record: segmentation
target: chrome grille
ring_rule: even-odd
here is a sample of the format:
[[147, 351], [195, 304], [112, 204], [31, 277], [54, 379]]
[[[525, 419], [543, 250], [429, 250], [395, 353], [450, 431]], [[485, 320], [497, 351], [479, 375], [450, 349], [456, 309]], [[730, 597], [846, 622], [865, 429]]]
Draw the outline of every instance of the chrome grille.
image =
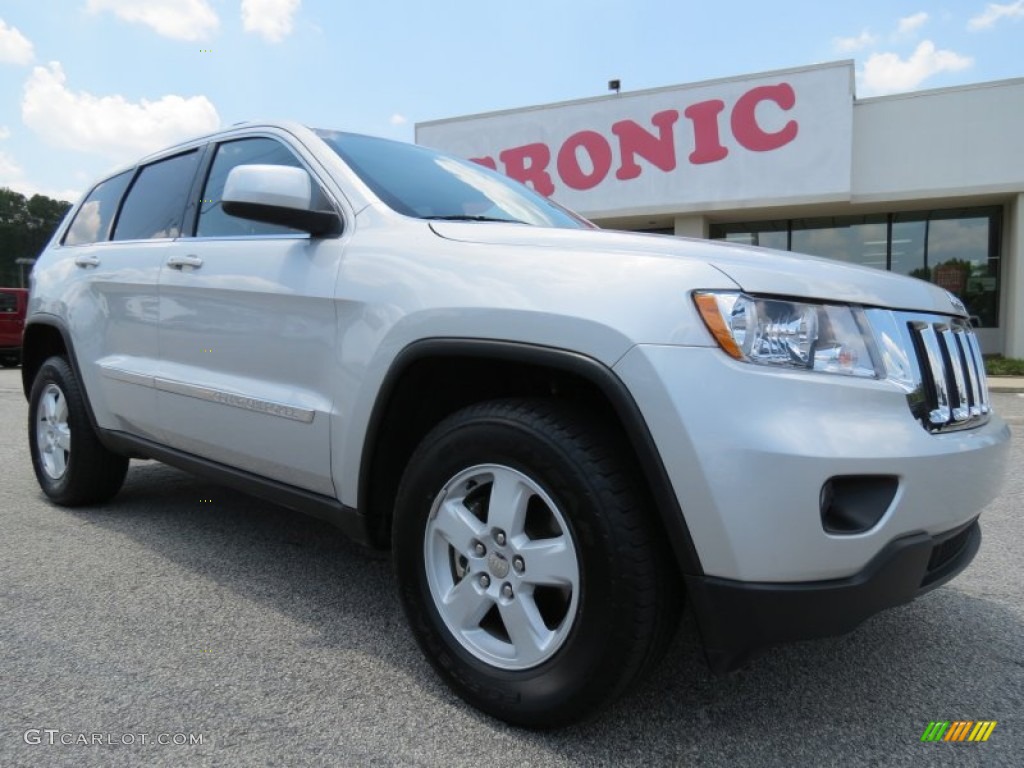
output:
[[966, 322], [949, 317], [939, 321], [910, 321], [909, 327], [921, 367], [926, 400], [928, 406], [927, 419], [929, 427], [940, 429], [951, 426], [963, 426], [988, 414], [990, 410], [983, 363], [975, 336]]
[[906, 389], [911, 410], [926, 429], [936, 432], [974, 427], [988, 420], [991, 410], [983, 360], [976, 336], [965, 319], [948, 316], [869, 310], [868, 315], [879, 344], [887, 377]]

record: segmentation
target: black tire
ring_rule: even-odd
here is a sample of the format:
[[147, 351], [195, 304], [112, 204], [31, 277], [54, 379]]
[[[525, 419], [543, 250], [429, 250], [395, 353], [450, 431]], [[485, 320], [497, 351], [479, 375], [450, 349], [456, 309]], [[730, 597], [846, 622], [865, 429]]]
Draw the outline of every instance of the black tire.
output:
[[[657, 530], [633, 462], [616, 443], [614, 433], [568, 404], [545, 400], [499, 400], [471, 406], [447, 418], [427, 435], [411, 457], [398, 491], [393, 529], [393, 554], [402, 603], [418, 644], [446, 682], [470, 704], [509, 723], [534, 728], [556, 727], [588, 717], [623, 693], [661, 658], [677, 626], [682, 604], [680, 581], [663, 537]], [[438, 610], [442, 600], [455, 594], [455, 586], [441, 598], [436, 582], [449, 578], [442, 565], [433, 578], [435, 545], [453, 552], [450, 582], [460, 588], [469, 582], [485, 607], [490, 586], [514, 576], [520, 566], [530, 575], [530, 563], [514, 556], [511, 535], [493, 534], [491, 496], [501, 477], [522, 477], [542, 492], [531, 496], [525, 519], [532, 515], [552, 531], [538, 535], [541, 543], [560, 533], [560, 523], [543, 522], [559, 514], [575, 552], [579, 578], [576, 590], [565, 587], [551, 627], [545, 615], [544, 628], [561, 634], [561, 643], [545, 657], [527, 644], [516, 644], [501, 609], [510, 603], [499, 590], [491, 611], [477, 623], [488, 635], [478, 635], [475, 617], [467, 621], [471, 633], [461, 639]], [[487, 529], [463, 548], [488, 550], [487, 557], [460, 556], [441, 529], [440, 516], [451, 508], [458, 512], [447, 519]], [[517, 582], [512, 594], [543, 607], [538, 593]], [[484, 656], [494, 642], [511, 660], [493, 664]], [[525, 548], [536, 544], [525, 523], [519, 541]], [[504, 663], [526, 664], [534, 655], [542, 659], [533, 667], [507, 668]], [[564, 592], [577, 592], [574, 610], [559, 614], [571, 600]], [[473, 519], [459, 516], [462, 510], [477, 511]], [[520, 660], [518, 649], [525, 646], [529, 652]], [[550, 516], [546, 500], [558, 508]]]
[[0, 367], [11, 368], [19, 366], [21, 361], [20, 355], [8, 355], [6, 356], [0, 357]]
[[[113, 497], [122, 486], [128, 468], [129, 458], [111, 452], [100, 443], [89, 420], [83, 390], [68, 362], [62, 357], [55, 356], [46, 360], [40, 368], [33, 383], [29, 401], [29, 441], [33, 467], [40, 487], [51, 500], [63, 506], [78, 506], [103, 502]], [[57, 405], [61, 415], [47, 420], [45, 399]], [[63, 434], [70, 435], [69, 450], [63, 449], [60, 443]], [[58, 428], [52, 426], [58, 422], [62, 425]]]

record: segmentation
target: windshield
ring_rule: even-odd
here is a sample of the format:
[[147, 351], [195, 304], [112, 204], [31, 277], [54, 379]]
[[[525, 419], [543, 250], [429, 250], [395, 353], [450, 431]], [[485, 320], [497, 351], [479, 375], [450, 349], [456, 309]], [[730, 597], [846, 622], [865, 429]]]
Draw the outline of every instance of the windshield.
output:
[[421, 146], [356, 134], [318, 130], [316, 132], [372, 190], [382, 201], [399, 213], [425, 219], [514, 222], [546, 227], [573, 228], [588, 228], [594, 225], [512, 179], [472, 162], [445, 155]]

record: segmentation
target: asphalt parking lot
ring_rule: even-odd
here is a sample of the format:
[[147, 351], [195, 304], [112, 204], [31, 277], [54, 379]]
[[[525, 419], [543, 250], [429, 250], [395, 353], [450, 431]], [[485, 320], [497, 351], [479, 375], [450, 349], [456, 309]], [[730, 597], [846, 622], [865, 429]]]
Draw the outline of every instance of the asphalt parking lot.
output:
[[[686, 620], [658, 677], [594, 721], [551, 734], [515, 730], [467, 708], [440, 684], [405, 630], [388, 560], [362, 552], [327, 525], [151, 462], [134, 462], [124, 489], [112, 503], [86, 510], [61, 509], [43, 500], [29, 465], [19, 370], [2, 370], [0, 388], [0, 766], [74, 765], [219, 766], [281, 765], [552, 766], [692, 765], [722, 766], [927, 765], [1021, 765], [1024, 738], [1024, 395], [994, 394], [996, 407], [1013, 427], [1013, 470], [1001, 498], [985, 511], [982, 552], [961, 578], [911, 604], [877, 616], [848, 636], [778, 648], [730, 677], [714, 678], [699, 656], [693, 625]], [[994, 720], [999, 723], [986, 743], [920, 743], [922, 732], [931, 720]]]

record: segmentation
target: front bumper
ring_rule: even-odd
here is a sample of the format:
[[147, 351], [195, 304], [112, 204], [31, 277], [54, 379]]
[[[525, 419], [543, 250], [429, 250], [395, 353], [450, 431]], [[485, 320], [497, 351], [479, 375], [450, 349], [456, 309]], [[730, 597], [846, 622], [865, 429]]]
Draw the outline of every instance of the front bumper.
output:
[[785, 584], [741, 582], [705, 576], [686, 576], [688, 594], [699, 619], [706, 654], [712, 670], [723, 673], [742, 665], [760, 650], [778, 643], [842, 634], [851, 630], [879, 611], [905, 603], [953, 578], [972, 561], [980, 546], [981, 536], [979, 523], [975, 520], [964, 526], [937, 536], [920, 533], [893, 540], [861, 571], [847, 578], [827, 581]]
[[[615, 370], [640, 407], [683, 513], [679, 528], [692, 542], [698, 564], [680, 563], [712, 668], [733, 669], [760, 648], [780, 642], [845, 633], [879, 610], [906, 602], [949, 579], [969, 564], [980, 544], [979, 512], [1000, 493], [1009, 454], [1009, 429], [996, 415], [975, 428], [940, 434], [929, 433], [912, 415], [905, 392], [889, 382], [810, 373], [769, 370], [732, 360], [716, 348], [639, 345], [617, 362]], [[852, 476], [883, 477], [896, 489], [871, 525], [851, 532], [826, 531], [821, 490], [830, 480]]]
[[[1000, 492], [1008, 458], [1009, 430], [997, 415], [977, 428], [942, 434], [930, 434], [912, 415], [904, 392], [890, 382], [802, 372], [782, 372], [734, 361], [716, 348], [640, 345], [632, 349], [614, 367], [640, 408], [665, 467], [699, 560], [699, 574], [743, 582], [810, 582], [846, 578], [861, 571], [889, 542], [918, 532], [933, 536], [958, 528], [977, 516]], [[825, 530], [822, 518], [822, 489], [831, 479], [851, 476], [891, 478], [897, 486], [891, 501], [872, 527], [841, 536]]]

